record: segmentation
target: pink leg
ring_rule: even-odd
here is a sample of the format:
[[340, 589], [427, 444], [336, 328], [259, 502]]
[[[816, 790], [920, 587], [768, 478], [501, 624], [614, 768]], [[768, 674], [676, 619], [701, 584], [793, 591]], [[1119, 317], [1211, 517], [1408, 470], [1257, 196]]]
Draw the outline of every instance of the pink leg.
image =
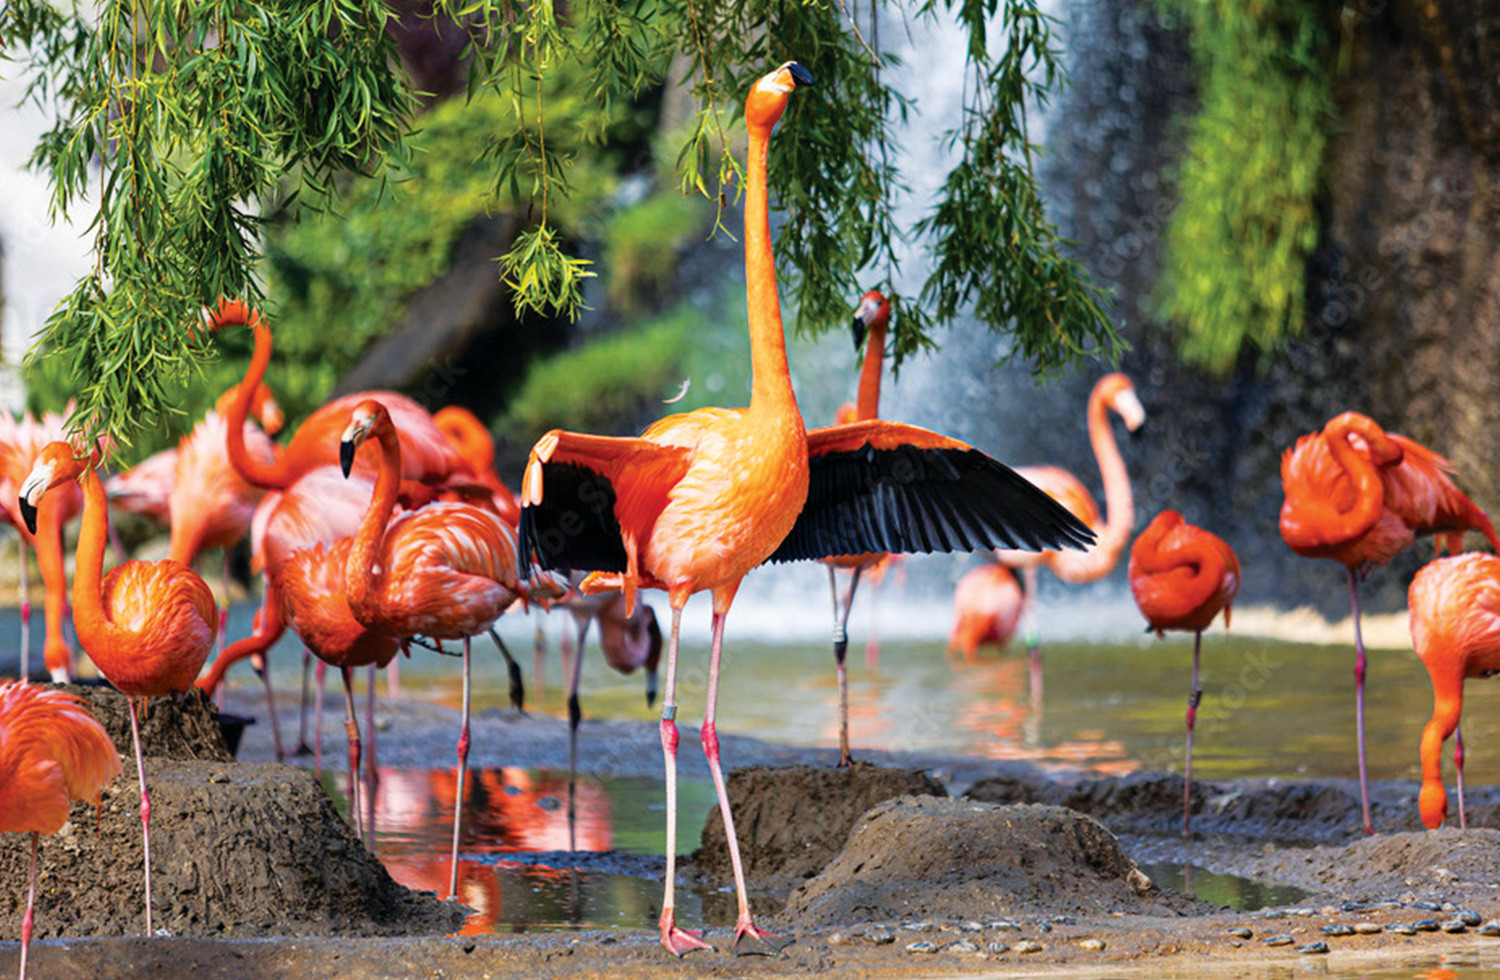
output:
[[577, 654], [571, 662], [567, 703], [569, 723], [569, 768], [567, 817], [569, 834], [569, 851], [576, 851], [576, 787], [578, 731], [581, 721], [581, 708], [578, 696], [585, 638], [591, 618], [585, 616], [579, 624], [577, 638]]
[[375, 714], [378, 667], [372, 663], [369, 667], [366, 710], [367, 718], [367, 729], [369, 737], [369, 746], [365, 761], [366, 777], [372, 785], [378, 781], [376, 750], [376, 719]]
[[1022, 616], [1024, 644], [1028, 653], [1030, 680], [1030, 701], [1033, 713], [1041, 710], [1043, 694], [1043, 676], [1039, 635], [1038, 614], [1036, 610], [1036, 597], [1039, 586], [1039, 575], [1036, 567], [1029, 567], [1023, 570], [1024, 591]]
[[734, 950], [739, 954], [741, 942], [747, 935], [758, 941], [758, 945], [744, 951], [750, 953], [773, 954], [785, 945], [785, 941], [776, 941], [776, 934], [755, 927], [751, 916], [740, 854], [721, 764], [715, 719], [723, 633], [725, 616], [716, 612], [713, 617], [712, 642], [704, 722], [701, 735], [703, 748], [711, 771], [728, 842], [738, 901], [738, 914], [735, 931]]
[[399, 657], [392, 659], [387, 666], [387, 688], [388, 696], [394, 698], [400, 697], [401, 691]]
[[361, 746], [359, 729], [353, 699], [351, 671], [346, 667], [341, 667], [340, 671], [344, 689], [346, 713], [346, 736], [348, 749], [350, 800], [350, 806], [354, 819], [357, 836], [364, 842], [363, 814], [360, 805], [359, 787]]
[[713, 949], [710, 945], [702, 940], [700, 931], [683, 929], [675, 925], [675, 865], [677, 853], [677, 804], [676, 759], [679, 737], [675, 719], [676, 710], [675, 691], [681, 608], [674, 605], [668, 650], [668, 659], [660, 729], [665, 764], [666, 786], [666, 866], [663, 906], [659, 922], [661, 944], [678, 957], [697, 949]]
[[1460, 829], [1466, 829], [1466, 816], [1464, 800], [1464, 784], [1463, 779], [1464, 749], [1461, 731], [1461, 726], [1455, 728], [1455, 744], [1453, 757], [1456, 771], [1456, 792], [1458, 805]]
[[449, 889], [450, 898], [457, 894], [458, 863], [467, 758], [470, 746], [469, 718], [470, 714], [470, 641], [466, 636], [463, 641], [462, 686], [462, 722], [460, 735], [456, 746], [457, 762], [456, 793], [455, 797]]
[[29, 675], [29, 643], [31, 612], [28, 563], [25, 540], [18, 535], [21, 637], [20, 644], [20, 677], [24, 678]]
[[1364, 832], [1368, 835], [1375, 832], [1371, 821], [1368, 785], [1364, 714], [1364, 689], [1367, 666], [1367, 660], [1362, 640], [1356, 573], [1353, 568], [1348, 568], [1347, 572], [1350, 592], [1356, 652], [1355, 678], [1356, 682], [1356, 730], [1358, 767], [1362, 815]]
[[846, 660], [848, 642], [847, 624], [861, 572], [859, 568], [853, 569], [849, 591], [841, 602], [838, 592], [835, 568], [829, 566], [830, 585], [833, 597], [835, 618], [833, 640], [838, 688], [840, 767], [852, 765], [848, 733], [848, 692]]
[[34, 831], [30, 833], [31, 840], [28, 895], [26, 910], [23, 917], [20, 934], [20, 980], [25, 980], [29, 945], [33, 930], [34, 905], [38, 868], [39, 834]]
[[1195, 637], [1191, 684], [1186, 715], [1185, 778], [1183, 836], [1190, 836], [1191, 786], [1193, 739], [1196, 714], [1202, 693], [1199, 681], [1200, 670], [1201, 630], [1194, 633]]
[[317, 660], [314, 670], [315, 680], [314, 733], [314, 770], [315, 778], [321, 778], [321, 759], [322, 729], [326, 665], [322, 660]]
[[137, 713], [137, 700], [127, 695], [127, 703], [131, 721], [134, 749], [137, 765], [141, 800], [140, 811], [143, 824], [143, 845], [145, 888], [146, 936], [153, 936], [152, 919], [151, 856], [149, 830], [151, 807], [144, 774], [143, 754], [141, 749]]
[[266, 695], [267, 707], [271, 725], [276, 756], [277, 761], [284, 761], [286, 757], [281, 736], [272, 687], [269, 677], [268, 662], [264, 654], [253, 654], [250, 659], [252, 667], [262, 680]]

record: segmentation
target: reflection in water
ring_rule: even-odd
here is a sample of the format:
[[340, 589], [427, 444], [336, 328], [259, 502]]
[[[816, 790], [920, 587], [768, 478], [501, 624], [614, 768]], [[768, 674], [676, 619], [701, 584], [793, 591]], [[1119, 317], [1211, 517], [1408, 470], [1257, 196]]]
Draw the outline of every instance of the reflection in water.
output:
[[1251, 879], [1231, 875], [1214, 873], [1193, 865], [1168, 862], [1138, 864], [1139, 869], [1159, 887], [1191, 896], [1236, 910], [1249, 911], [1284, 905], [1294, 905], [1305, 899], [1310, 893], [1302, 889], [1290, 886], [1265, 884]]

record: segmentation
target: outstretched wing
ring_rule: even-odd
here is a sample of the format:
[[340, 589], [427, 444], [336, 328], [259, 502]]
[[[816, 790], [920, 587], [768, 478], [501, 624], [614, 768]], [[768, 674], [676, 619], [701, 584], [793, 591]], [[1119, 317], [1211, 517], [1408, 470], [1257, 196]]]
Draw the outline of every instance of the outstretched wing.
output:
[[809, 430], [810, 484], [807, 502], [791, 532], [769, 560], [779, 562], [872, 552], [921, 552], [985, 550], [998, 547], [1032, 549], [1085, 548], [1095, 540], [1093, 532], [1049, 496], [1009, 468], [967, 444], [918, 427], [879, 419]]
[[667, 494], [687, 469], [688, 450], [637, 438], [604, 437], [554, 430], [543, 436], [533, 449], [523, 478], [519, 531], [521, 577], [529, 577], [533, 568], [623, 572], [628, 568], [622, 521], [635, 539], [642, 540], [667, 500]]

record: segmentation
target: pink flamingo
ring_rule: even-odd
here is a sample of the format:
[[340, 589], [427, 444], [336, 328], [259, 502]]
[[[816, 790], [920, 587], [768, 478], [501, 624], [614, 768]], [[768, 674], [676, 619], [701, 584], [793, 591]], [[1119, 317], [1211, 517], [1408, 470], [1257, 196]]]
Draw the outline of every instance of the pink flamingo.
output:
[[1020, 620], [1024, 599], [1020, 586], [1009, 568], [994, 562], [987, 562], [970, 570], [958, 582], [954, 594], [955, 620], [948, 642], [948, 649], [962, 651], [967, 659], [974, 659], [981, 644], [992, 643], [1002, 650], [1008, 644]]

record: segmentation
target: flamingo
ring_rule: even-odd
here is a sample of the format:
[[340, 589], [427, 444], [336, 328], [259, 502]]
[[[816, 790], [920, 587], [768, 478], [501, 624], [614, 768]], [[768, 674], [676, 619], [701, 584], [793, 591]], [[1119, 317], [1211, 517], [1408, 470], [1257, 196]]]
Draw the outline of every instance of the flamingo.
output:
[[1096, 582], [1112, 573], [1130, 537], [1134, 521], [1133, 496], [1127, 471], [1108, 418], [1110, 410], [1119, 415], [1130, 433], [1139, 430], [1147, 418], [1130, 379], [1117, 371], [1101, 378], [1092, 389], [1085, 409], [1090, 442], [1102, 477], [1107, 513], [1102, 522], [1096, 502], [1076, 476], [1061, 467], [1050, 465], [1019, 467], [1016, 471], [1052, 496], [1089, 527], [1098, 531], [1098, 542], [1083, 554], [1047, 550], [1039, 553], [999, 551], [1001, 563], [1022, 571], [1024, 586], [1023, 625], [1030, 667], [1032, 705], [1041, 705], [1042, 673], [1036, 602], [1040, 567], [1047, 567], [1060, 581], [1075, 585]]
[[96, 468], [101, 452], [80, 459], [66, 442], [53, 442], [45, 446], [19, 490], [20, 510], [28, 527], [36, 527], [38, 505], [51, 489], [81, 481], [84, 496], [83, 519], [75, 557], [74, 624], [81, 645], [107, 680], [127, 696], [140, 789], [143, 836], [147, 936], [152, 934], [151, 856], [149, 831], [151, 807], [145, 779], [136, 708], [140, 699], [156, 696], [179, 696], [190, 690], [211, 649], [219, 618], [212, 591], [190, 567], [170, 559], [152, 562], [130, 560], [101, 575], [108, 529], [107, 502]]
[[494, 468], [495, 448], [493, 437], [480, 419], [467, 409], [456, 405], [448, 405], [437, 410], [432, 417], [433, 422], [468, 464], [479, 484], [488, 489], [493, 497], [492, 506], [506, 522], [514, 526], [519, 521], [519, 504], [514, 494], [499, 477]]
[[1165, 629], [1193, 631], [1194, 637], [1192, 676], [1186, 716], [1185, 780], [1183, 835], [1190, 836], [1191, 771], [1195, 715], [1203, 693], [1199, 685], [1201, 634], [1222, 609], [1226, 630], [1229, 625], [1232, 604], [1241, 583], [1240, 565], [1234, 550], [1218, 536], [1185, 522], [1180, 512], [1168, 509], [1157, 515], [1132, 545], [1127, 572], [1132, 595], [1148, 623], [1148, 628], [1163, 637]]
[[501, 614], [521, 596], [522, 587], [517, 577], [516, 532], [492, 511], [464, 503], [438, 502], [391, 518], [402, 470], [402, 445], [391, 416], [380, 401], [367, 399], [355, 407], [340, 442], [340, 457], [345, 475], [351, 472], [358, 448], [373, 437], [381, 449], [380, 466], [372, 496], [345, 559], [344, 576], [348, 604], [356, 620], [371, 630], [401, 639], [422, 635], [435, 640], [462, 640], [462, 726], [456, 749], [458, 760], [449, 894], [456, 892], [464, 781], [469, 744], [470, 682], [470, 637], [490, 629]]
[[1370, 818], [1364, 728], [1364, 687], [1367, 662], [1360, 629], [1358, 580], [1391, 559], [1421, 534], [1435, 533], [1454, 553], [1460, 549], [1464, 530], [1479, 530], [1497, 551], [1500, 543], [1490, 519], [1452, 482], [1453, 467], [1447, 459], [1407, 437], [1387, 432], [1370, 417], [1350, 410], [1331, 419], [1320, 432], [1303, 435], [1282, 455], [1281, 472], [1285, 497], [1278, 522], [1282, 538], [1293, 551], [1305, 557], [1333, 559], [1346, 567], [1356, 651], [1356, 732], [1363, 826], [1367, 835], [1375, 832]]
[[1434, 713], [1423, 729], [1420, 746], [1422, 781], [1418, 804], [1421, 820], [1428, 829], [1440, 828], [1447, 813], [1447, 798], [1442, 779], [1440, 754], [1448, 735], [1457, 734], [1454, 757], [1456, 771], [1460, 828], [1466, 828], [1463, 794], [1463, 748], [1459, 724], [1466, 678], [1485, 678], [1500, 673], [1500, 557], [1483, 553], [1470, 553], [1436, 560], [1419, 569], [1409, 588], [1410, 629], [1415, 651], [1428, 671], [1434, 693]]
[[773, 950], [777, 944], [753, 922], [721, 765], [715, 719], [725, 618], [743, 576], [761, 562], [811, 559], [872, 551], [950, 550], [1006, 543], [1039, 547], [1088, 542], [1087, 529], [1013, 472], [960, 442], [911, 426], [872, 420], [806, 431], [791, 384], [771, 246], [766, 181], [769, 138], [794, 89], [813, 80], [801, 65], [789, 61], [756, 81], [746, 100], [745, 256], [752, 376], [750, 405], [743, 409], [709, 408], [661, 419], [636, 438], [605, 437], [552, 430], [533, 447], [522, 481], [522, 565], [594, 571], [581, 585], [584, 592], [621, 589], [631, 611], [641, 586], [666, 590], [672, 611], [660, 731], [666, 771], [666, 869], [660, 927], [661, 944], [677, 956], [710, 946], [675, 920], [676, 796], [676, 679], [681, 613], [690, 595], [704, 590], [712, 594], [712, 636], [702, 739], [726, 832], [738, 899], [735, 947], [747, 936]]
[[[847, 623], [861, 575], [879, 565], [887, 556], [883, 553], [866, 553], [857, 555], [842, 555], [823, 559], [828, 568], [834, 615], [833, 642], [838, 687], [840, 767], [851, 765], [848, 730], [848, 693], [846, 659], [848, 642]], [[863, 296], [853, 315], [853, 328], [856, 350], [864, 349], [857, 402], [851, 414], [847, 405], [840, 408], [837, 421], [841, 424], [877, 419], [886, 334], [890, 312], [889, 303], [880, 291], [872, 289]], [[849, 589], [840, 600], [837, 576], [839, 568], [850, 572]]]
[[70, 802], [88, 800], [98, 805], [103, 788], [121, 773], [121, 762], [110, 737], [78, 696], [34, 685], [22, 680], [0, 683], [0, 831], [31, 834], [28, 898], [20, 933], [20, 979], [25, 980], [28, 949], [32, 933], [40, 835], [57, 833], [68, 819]]
[[990, 642], [1002, 649], [1008, 644], [1020, 620], [1024, 599], [1020, 585], [1009, 568], [994, 562], [987, 562], [966, 572], [958, 582], [954, 593], [955, 621], [948, 640], [948, 649], [962, 651], [967, 659], [975, 658], [979, 645]]

